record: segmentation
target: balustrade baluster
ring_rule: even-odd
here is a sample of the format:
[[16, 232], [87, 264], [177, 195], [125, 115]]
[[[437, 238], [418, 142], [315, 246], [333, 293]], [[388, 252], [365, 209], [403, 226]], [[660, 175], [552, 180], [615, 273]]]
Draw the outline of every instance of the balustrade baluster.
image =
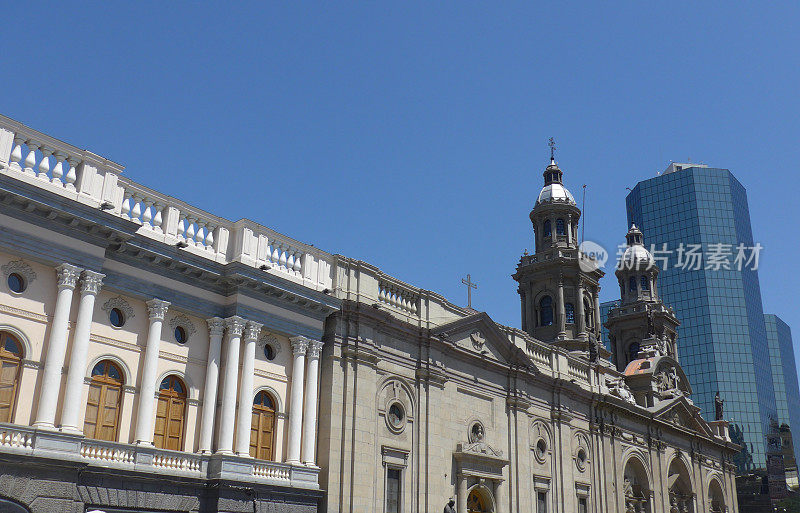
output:
[[78, 162], [75, 158], [71, 157], [67, 157], [66, 161], [68, 162], [69, 169], [64, 180], [67, 189], [75, 191], [75, 183], [77, 179], [77, 174], [76, 169]]
[[280, 255], [279, 246], [273, 242], [272, 246], [273, 250], [271, 260], [272, 263], [278, 264], [279, 262]]
[[152, 221], [153, 227], [154, 230], [160, 233], [163, 233], [162, 227], [163, 221], [162, 214], [163, 206], [157, 202], [153, 204], [153, 207], [155, 214]]
[[207, 231], [207, 223], [198, 220], [198, 228], [196, 234], [196, 244], [199, 246], [204, 248], [204, 241]]
[[205, 244], [207, 249], [212, 250], [214, 249], [214, 231], [218, 228], [213, 226], [208, 226], [207, 233], [205, 239]]
[[153, 228], [151, 223], [153, 216], [152, 209], [153, 205], [153, 201], [147, 198], [143, 200], [144, 205], [144, 209], [142, 213], [142, 220], [144, 225], [148, 225], [147, 228]]
[[37, 147], [35, 143], [29, 141], [26, 143], [29, 149], [29, 152], [25, 160], [25, 167], [24, 172], [32, 176], [37, 176], [33, 169], [36, 163], [36, 156], [35, 152], [38, 147]]
[[287, 261], [286, 248], [281, 244], [280, 246], [279, 244], [280, 252], [279, 265], [283, 268], [285, 269], [287, 265]]
[[58, 185], [62, 185], [63, 169], [63, 164], [64, 154], [57, 152], [53, 154], [56, 161], [56, 164], [52, 171], [52, 178], [51, 183]]
[[49, 174], [50, 168], [50, 164], [49, 157], [53, 152], [44, 148], [41, 149], [42, 154], [42, 158], [38, 166], [39, 172], [37, 175], [38, 178], [46, 181], [50, 180]]
[[21, 170], [22, 168], [20, 162], [22, 159], [22, 145], [24, 141], [18, 137], [14, 137], [14, 147], [11, 154], [10, 159], [10, 166], [17, 170]]
[[177, 225], [177, 234], [176, 234], [178, 239], [185, 239], [185, 234], [186, 226], [185, 228], [186, 217], [183, 213], [179, 213], [179, 219]]
[[133, 204], [132, 208], [130, 212], [130, 219], [136, 223], [141, 224], [140, 218], [142, 214], [142, 211], [140, 203], [140, 197], [138, 194], [134, 194], [130, 197]]
[[187, 217], [187, 227], [185, 232], [186, 240], [187, 244], [195, 244], [195, 223], [196, 219], [192, 217]]
[[302, 268], [302, 252], [296, 251], [295, 254], [294, 267], [294, 271], [299, 272], [297, 273], [301, 272]]
[[287, 250], [287, 252], [286, 267], [288, 271], [293, 271], [294, 269], [294, 254], [290, 251]]
[[121, 207], [121, 216], [130, 219], [131, 204], [132, 198], [131, 194], [127, 190], [123, 192], [123, 201]]

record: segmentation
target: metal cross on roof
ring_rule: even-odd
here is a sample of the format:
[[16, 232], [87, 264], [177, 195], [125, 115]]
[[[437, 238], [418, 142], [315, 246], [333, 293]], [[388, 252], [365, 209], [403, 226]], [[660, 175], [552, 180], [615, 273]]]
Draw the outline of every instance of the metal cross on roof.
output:
[[466, 279], [462, 279], [461, 282], [467, 286], [468, 294], [468, 307], [471, 308], [471, 290], [473, 289], [477, 289], [477, 284], [471, 281], [471, 275], [467, 273]]
[[552, 138], [551, 136], [549, 139], [548, 147], [549, 145], [551, 152], [551, 160], [554, 160], [554, 153], [556, 149], [556, 147], [553, 136]]

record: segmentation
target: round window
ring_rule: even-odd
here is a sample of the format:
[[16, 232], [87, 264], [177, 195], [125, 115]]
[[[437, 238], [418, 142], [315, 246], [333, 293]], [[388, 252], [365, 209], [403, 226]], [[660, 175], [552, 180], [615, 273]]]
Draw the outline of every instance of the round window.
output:
[[394, 431], [398, 432], [403, 429], [404, 424], [405, 414], [403, 407], [400, 403], [394, 402], [390, 407], [388, 413], [388, 422], [390, 426]]
[[579, 470], [583, 471], [584, 470], [587, 459], [587, 455], [586, 451], [582, 448], [578, 450], [576, 461]]
[[547, 447], [546, 443], [543, 439], [539, 439], [536, 445], [536, 456], [539, 461], [543, 461], [546, 455]]
[[118, 328], [123, 326], [125, 322], [125, 317], [122, 311], [117, 308], [113, 308], [109, 313], [109, 318], [110, 322], [113, 326]]
[[264, 347], [264, 354], [267, 360], [271, 361], [275, 359], [276, 354], [274, 349], [270, 344], [266, 344]]
[[176, 341], [180, 344], [184, 344], [188, 341], [188, 336], [186, 331], [182, 326], [177, 326], [174, 331], [174, 336]]
[[23, 292], [26, 287], [26, 283], [23, 277], [19, 274], [15, 273], [11, 273], [8, 277], [7, 282], [9, 289], [13, 292], [18, 294]]

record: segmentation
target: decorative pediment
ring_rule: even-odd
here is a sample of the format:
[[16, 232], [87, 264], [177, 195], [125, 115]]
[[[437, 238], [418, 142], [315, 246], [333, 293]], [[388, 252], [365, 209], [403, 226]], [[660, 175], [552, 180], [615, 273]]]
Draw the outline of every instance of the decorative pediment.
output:
[[513, 363], [533, 367], [533, 363], [527, 355], [512, 343], [486, 313], [480, 312], [441, 326], [432, 332], [433, 335], [442, 339], [460, 349], [474, 354], [479, 357], [505, 363]]
[[704, 420], [700, 414], [700, 409], [692, 404], [685, 396], [680, 396], [666, 403], [655, 412], [655, 419], [669, 423], [682, 430], [689, 430], [697, 432], [707, 436], [713, 436], [713, 431], [708, 423]]

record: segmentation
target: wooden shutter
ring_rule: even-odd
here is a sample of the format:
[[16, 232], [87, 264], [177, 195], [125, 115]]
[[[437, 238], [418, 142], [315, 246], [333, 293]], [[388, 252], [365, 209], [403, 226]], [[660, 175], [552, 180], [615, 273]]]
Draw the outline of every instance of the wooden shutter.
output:
[[154, 445], [159, 448], [178, 451], [183, 450], [183, 441], [186, 405], [185, 386], [176, 376], [168, 376], [161, 383], [157, 404], [156, 419], [154, 434]]
[[275, 412], [272, 406], [272, 400], [267, 396], [265, 392], [260, 392], [256, 397], [253, 408], [251, 425], [250, 444], [250, 455], [257, 459], [268, 460], [273, 460], [273, 449], [275, 425]]
[[22, 350], [21, 345], [14, 337], [9, 334], [4, 332], [0, 332], [0, 422], [11, 422], [13, 419], [14, 408], [16, 401], [17, 390], [22, 358]]
[[84, 435], [90, 438], [108, 441], [117, 441], [122, 393], [122, 382], [114, 376], [121, 376], [119, 369], [109, 361], [102, 361], [96, 365], [92, 372], [92, 379], [89, 388], [86, 411], [84, 421]]

